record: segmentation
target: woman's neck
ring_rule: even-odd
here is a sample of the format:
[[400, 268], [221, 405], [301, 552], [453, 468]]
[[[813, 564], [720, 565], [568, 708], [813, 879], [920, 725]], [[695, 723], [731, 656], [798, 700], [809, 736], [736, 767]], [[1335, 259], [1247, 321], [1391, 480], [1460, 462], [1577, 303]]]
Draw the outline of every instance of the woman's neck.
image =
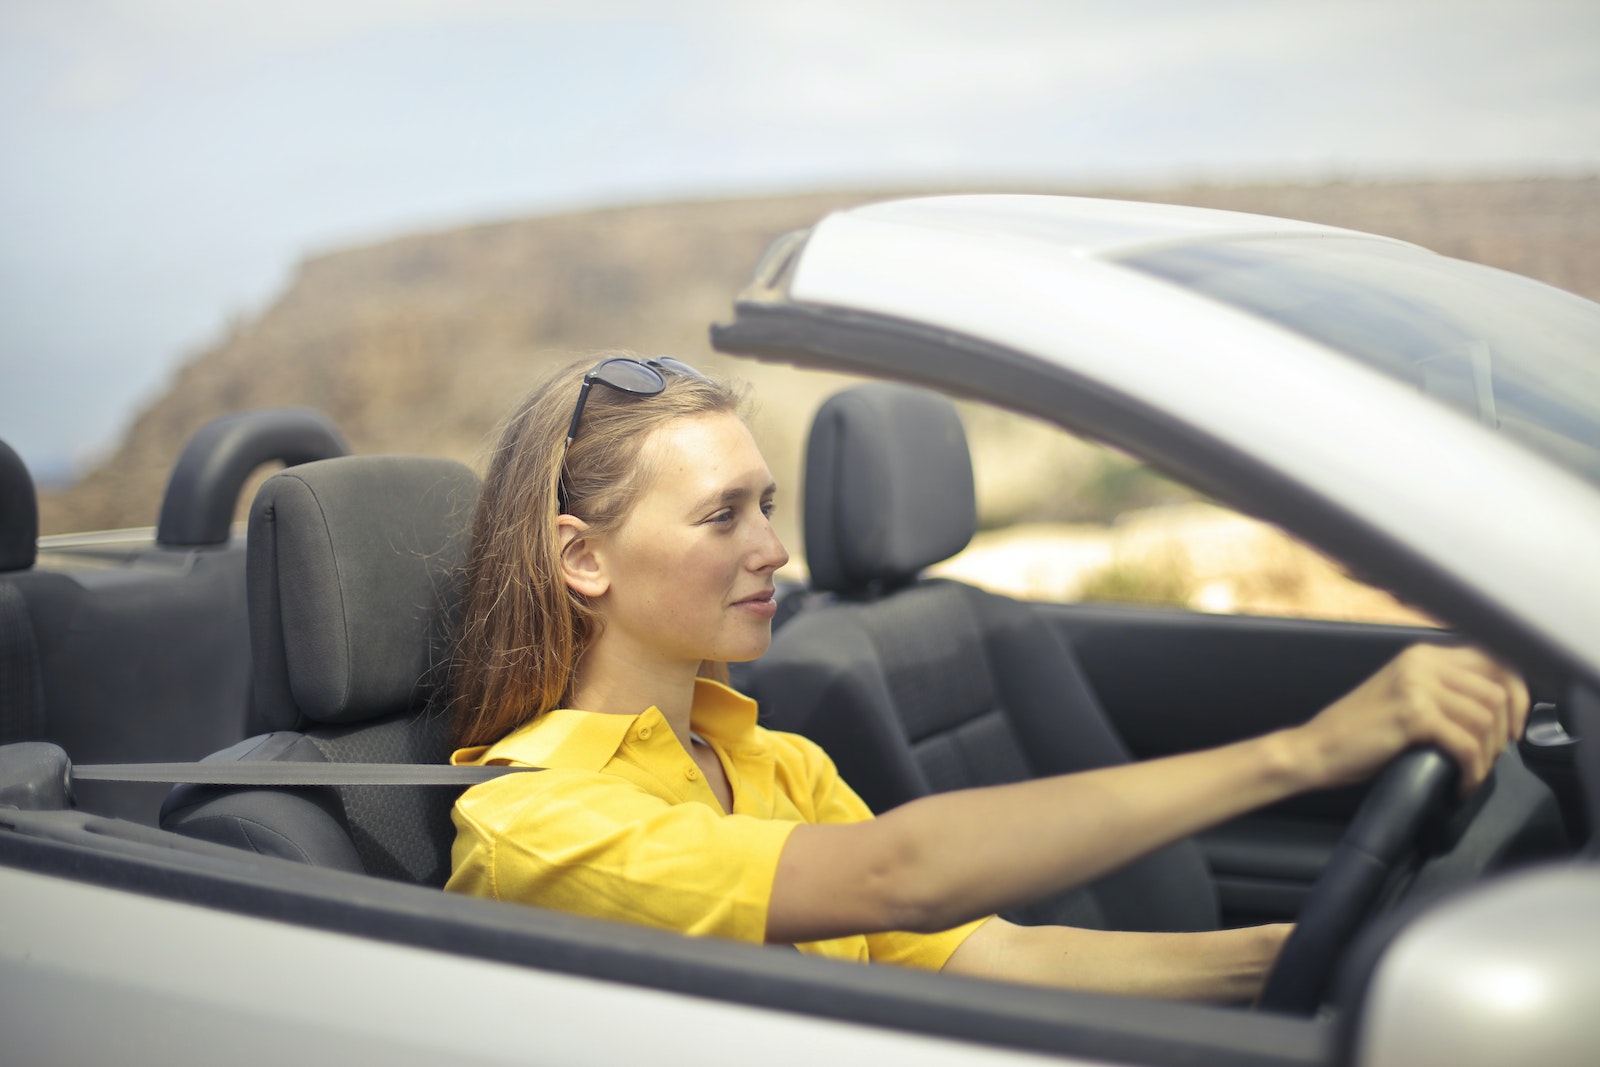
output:
[[687, 751], [690, 747], [690, 721], [698, 663], [654, 662], [637, 655], [620, 655], [602, 639], [588, 650], [579, 665], [577, 682], [574, 688], [574, 705], [582, 710], [612, 714], [638, 715], [653, 705], [659, 709]]

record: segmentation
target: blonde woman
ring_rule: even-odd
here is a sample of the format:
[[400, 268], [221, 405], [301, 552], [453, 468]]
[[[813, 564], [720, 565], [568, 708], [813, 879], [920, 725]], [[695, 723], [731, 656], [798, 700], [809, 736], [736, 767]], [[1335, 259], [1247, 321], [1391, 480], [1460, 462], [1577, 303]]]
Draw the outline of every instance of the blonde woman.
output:
[[[1475, 650], [1414, 646], [1304, 725], [1213, 750], [1012, 785], [933, 795], [874, 818], [813, 742], [756, 726], [755, 704], [721, 684], [726, 664], [757, 658], [770, 644], [775, 573], [789, 558], [769, 522], [779, 491], [742, 417], [739, 392], [678, 362], [613, 356], [559, 373], [518, 406], [495, 452], [475, 522], [455, 679], [460, 764], [524, 764], [547, 769], [474, 786], [458, 801], [451, 890], [754, 943], [789, 943], [816, 955], [1103, 991], [1221, 1001], [1248, 1000], [1257, 993], [1290, 927], [1279, 925], [1196, 933], [1140, 933], [1010, 925], [994, 912], [1088, 881], [1144, 853], [1292, 793], [1361, 780], [1412, 744], [1437, 744], [1460, 764], [1468, 787], [1480, 783], [1508, 738], [1521, 734], [1528, 699], [1521, 679]], [[1093, 822], [1071, 817], [1092, 805]]]

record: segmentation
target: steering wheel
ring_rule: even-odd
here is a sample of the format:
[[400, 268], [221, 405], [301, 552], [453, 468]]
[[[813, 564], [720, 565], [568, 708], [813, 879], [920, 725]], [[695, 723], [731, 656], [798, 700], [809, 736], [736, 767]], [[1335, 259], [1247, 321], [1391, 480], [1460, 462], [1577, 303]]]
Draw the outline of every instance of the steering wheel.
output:
[[1456, 764], [1436, 748], [1420, 748], [1403, 752], [1380, 773], [1307, 897], [1257, 1004], [1262, 1010], [1308, 1016], [1321, 1004], [1337, 963], [1355, 933], [1375, 907], [1390, 876], [1416, 853], [1419, 830], [1451, 806], [1459, 773]]

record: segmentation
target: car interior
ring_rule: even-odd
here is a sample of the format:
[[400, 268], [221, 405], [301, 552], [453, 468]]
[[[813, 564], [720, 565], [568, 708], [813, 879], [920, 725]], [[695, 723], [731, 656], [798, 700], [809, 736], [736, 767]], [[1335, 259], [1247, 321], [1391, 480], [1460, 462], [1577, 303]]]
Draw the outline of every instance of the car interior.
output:
[[[198, 430], [180, 453], [163, 496], [153, 536], [103, 534], [51, 539], [40, 560], [37, 498], [31, 477], [14, 450], [0, 446], [0, 617], [4, 635], [0, 743], [29, 740], [56, 742], [80, 763], [197, 759], [260, 729], [252, 707], [244, 543], [232, 530], [235, 505], [248, 476], [266, 463], [296, 463], [346, 454], [350, 450], [337, 428], [322, 414], [302, 409], [268, 409], [223, 416]], [[167, 789], [159, 784], [82, 783], [77, 798], [85, 809], [153, 824]]]
[[[350, 455], [336, 429], [315, 413], [274, 411], [232, 416], [200, 431], [177, 464], [153, 542], [87, 545], [49, 539], [41, 562], [32, 482], [12, 451], [0, 447], [0, 806], [81, 809], [105, 837], [209, 857], [248, 854], [437, 889], [448, 875], [453, 789], [397, 786], [259, 787], [75, 784], [70, 795], [43, 780], [69, 766], [109, 761], [444, 763], [453, 745], [436, 699], [444, 680], [454, 587], [479, 482], [464, 464], [433, 457]], [[1214, 745], [1304, 720], [1411, 642], [1450, 637], [1423, 627], [1226, 616], [1122, 605], [1025, 603], [923, 572], [966, 546], [977, 525], [971, 462], [958, 408], [943, 395], [906, 385], [863, 384], [835, 396], [817, 413], [806, 455], [804, 510], [809, 585], [787, 592], [770, 652], [734, 671], [734, 683], [760, 700], [764, 725], [810, 735], [834, 757], [844, 777], [878, 811], [932, 792], [1068, 772]], [[1366, 794], [1354, 788], [1296, 798], [1167, 848], [1097, 882], [1019, 911], [1013, 919], [1118, 929], [1189, 930], [1295, 918]], [[1567, 738], [1557, 728], [1509, 750], [1475, 808], [1432, 836], [1433, 855], [1411, 854], [1383, 898], [1448, 891], [1495, 869], [1564, 853], [1588, 836]], [[251, 471], [267, 461], [288, 464], [259, 488], [243, 540], [229, 529], [235, 497]], [[1320, 1060], [1323, 1039], [1284, 1038], [1276, 1061]], [[955, 1026], [958, 1013], [922, 1006], [915, 1025]], [[63, 759], [41, 772], [37, 748], [14, 742], [56, 745]], [[1005, 1040], [1055, 1048], [1021, 1027]], [[630, 981], [668, 981], [607, 962]], [[285, 885], [282, 869], [267, 865], [262, 884]], [[1239, 1053], [1220, 1036], [1215, 1063]], [[237, 902], [253, 892], [234, 887], [219, 897]]]
[[[751, 687], [769, 726], [810, 736], [831, 753], [843, 776], [879, 812], [929, 793], [1033, 778], [1126, 762], [1130, 756], [1110, 725], [1070, 648], [1024, 604], [959, 582], [918, 576], [965, 546], [977, 528], [974, 480], [966, 439], [955, 405], [937, 393], [875, 382], [840, 393], [821, 406], [813, 425], [806, 459], [805, 544], [815, 598], [780, 629], [771, 649], [751, 670]], [[1212, 930], [1219, 922], [1217, 895], [1199, 847], [1187, 840], [1146, 857], [1102, 880], [1024, 909], [1014, 917], [1025, 922], [1140, 930]]]

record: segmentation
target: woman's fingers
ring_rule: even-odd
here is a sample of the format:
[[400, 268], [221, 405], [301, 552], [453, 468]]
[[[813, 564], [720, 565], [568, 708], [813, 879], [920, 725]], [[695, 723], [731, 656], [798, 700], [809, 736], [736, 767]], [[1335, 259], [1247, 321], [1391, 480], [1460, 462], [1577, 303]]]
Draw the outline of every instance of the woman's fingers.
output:
[[1508, 741], [1519, 741], [1525, 732], [1532, 703], [1531, 696], [1524, 679], [1513, 671], [1497, 664], [1508, 690], [1510, 702], [1510, 712], [1508, 724]]
[[1503, 680], [1494, 675], [1491, 664], [1485, 663], [1482, 669], [1458, 669], [1445, 672], [1441, 677], [1447, 699], [1461, 703], [1462, 708], [1480, 709], [1490, 718], [1482, 724], [1486, 738], [1497, 738], [1503, 742], [1508, 735], [1511, 712], [1511, 695]]
[[1445, 672], [1441, 679], [1447, 687], [1492, 711], [1494, 717], [1489, 739], [1498, 751], [1506, 742], [1520, 739], [1525, 729], [1531, 701], [1525, 682], [1517, 673], [1476, 650], [1462, 649], [1452, 651], [1470, 655], [1455, 664], [1457, 669]]
[[1486, 777], [1494, 759], [1486, 756], [1479, 737], [1466, 728], [1454, 723], [1447, 723], [1438, 730], [1431, 742], [1447, 754], [1460, 768], [1460, 791], [1464, 796], [1476, 789]]
[[1438, 727], [1432, 731], [1430, 739], [1455, 758], [1462, 769], [1462, 782], [1465, 787], [1475, 787], [1483, 778], [1504, 745], [1504, 701], [1497, 696], [1492, 702], [1470, 698], [1451, 690], [1443, 690], [1437, 695]]
[[1509, 739], [1520, 736], [1527, 712], [1527, 690], [1520, 677], [1475, 649], [1417, 645], [1403, 654], [1407, 675], [1401, 688], [1408, 706], [1401, 712], [1411, 720], [1406, 732], [1413, 742], [1434, 743], [1451, 755], [1462, 768], [1463, 789], [1470, 790], [1483, 782]]
[[1471, 789], [1483, 780], [1509, 738], [1520, 736], [1527, 715], [1527, 690], [1519, 676], [1476, 649], [1422, 644], [1407, 648], [1351, 693], [1313, 720], [1313, 733], [1321, 737], [1321, 751], [1334, 782], [1361, 779], [1410, 745], [1435, 744], [1461, 765], [1464, 784]]

